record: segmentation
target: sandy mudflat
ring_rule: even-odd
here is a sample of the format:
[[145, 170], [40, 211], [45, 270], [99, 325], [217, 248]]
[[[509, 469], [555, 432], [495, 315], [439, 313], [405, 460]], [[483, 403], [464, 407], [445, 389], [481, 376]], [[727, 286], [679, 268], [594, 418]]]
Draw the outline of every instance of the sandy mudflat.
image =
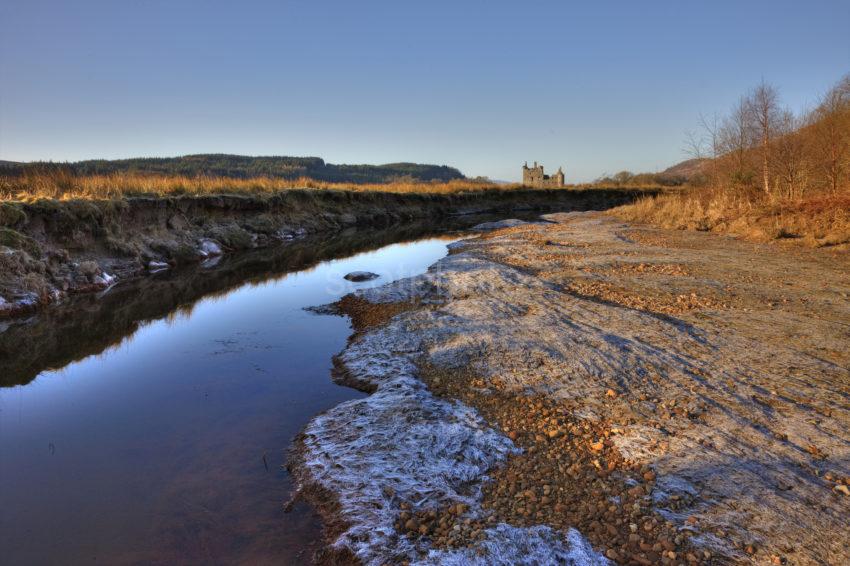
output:
[[628, 225], [598, 213], [547, 215], [549, 222], [501, 229], [456, 244], [427, 274], [360, 293], [350, 304], [361, 310], [356, 320], [367, 321], [339, 357], [340, 378], [375, 392], [370, 397], [344, 403], [310, 422], [293, 467], [306, 489], [331, 497], [333, 548], [364, 563], [596, 563], [675, 564], [749, 562], [761, 564], [850, 564], [850, 368], [850, 261], [847, 254], [751, 244], [704, 233], [666, 231]]

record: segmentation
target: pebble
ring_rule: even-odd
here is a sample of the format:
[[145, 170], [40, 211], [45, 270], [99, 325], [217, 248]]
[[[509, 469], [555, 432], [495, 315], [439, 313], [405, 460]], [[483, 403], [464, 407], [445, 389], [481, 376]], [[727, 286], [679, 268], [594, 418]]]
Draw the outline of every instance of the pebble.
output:
[[[507, 391], [491, 380], [486, 396], [474, 385], [480, 377], [466, 371], [447, 373], [422, 371], [423, 378], [435, 394], [458, 399], [476, 408], [485, 419], [502, 431], [524, 451], [510, 457], [505, 466], [492, 470], [490, 482], [483, 487], [482, 505], [488, 517], [462, 516], [469, 510], [452, 502], [436, 512], [438, 520], [425, 520], [422, 511], [413, 515], [421, 524], [432, 525], [428, 535], [434, 548], [451, 548], [473, 544], [485, 536], [484, 530], [499, 521], [518, 526], [548, 525], [556, 529], [577, 528], [602, 555], [617, 563], [653, 564], [658, 563], [685, 564], [688, 552], [696, 559], [688, 564], [700, 564], [708, 559], [691, 547], [687, 536], [679, 536], [675, 525], [654, 514], [646, 497], [652, 494], [656, 475], [653, 470], [624, 460], [610, 438], [614, 430], [631, 424], [621, 419], [590, 421], [575, 417], [569, 402], [537, 396], [524, 396]], [[419, 531], [405, 528], [409, 536], [422, 536]], [[628, 478], [644, 480], [637, 485], [627, 482]]]

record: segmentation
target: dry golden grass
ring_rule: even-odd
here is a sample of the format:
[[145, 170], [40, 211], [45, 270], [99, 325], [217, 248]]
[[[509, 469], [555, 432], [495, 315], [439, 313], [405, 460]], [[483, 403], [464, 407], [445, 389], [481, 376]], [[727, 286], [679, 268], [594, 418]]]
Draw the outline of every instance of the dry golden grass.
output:
[[812, 246], [830, 246], [850, 244], [850, 189], [833, 194], [820, 193], [800, 198], [772, 198], [746, 191], [738, 192], [726, 190], [690, 189], [642, 198], [631, 204], [616, 208], [611, 213], [626, 220], [653, 224], [664, 228], [712, 231], [734, 234], [753, 240], [799, 239]]
[[334, 190], [403, 193], [442, 194], [497, 190], [502, 191], [523, 188], [518, 184], [508, 185], [469, 180], [454, 180], [446, 182], [427, 182], [401, 181], [382, 184], [329, 183], [306, 178], [291, 180], [263, 177], [244, 179], [208, 176], [194, 177], [125, 173], [80, 176], [65, 172], [32, 173], [17, 177], [0, 175], [0, 200], [29, 201], [39, 199], [113, 199], [130, 196], [155, 195], [153, 196], [220, 194], [267, 194], [294, 189]]

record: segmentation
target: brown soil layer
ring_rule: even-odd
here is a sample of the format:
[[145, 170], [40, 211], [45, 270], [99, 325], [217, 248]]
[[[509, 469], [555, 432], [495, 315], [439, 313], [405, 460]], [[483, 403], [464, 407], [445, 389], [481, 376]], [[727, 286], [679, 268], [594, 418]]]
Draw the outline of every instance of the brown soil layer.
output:
[[390, 319], [400, 313], [414, 309], [417, 305], [411, 302], [372, 303], [356, 295], [350, 294], [345, 296], [333, 305], [339, 314], [347, 315], [351, 319], [351, 323], [356, 332], [361, 332], [373, 327], [384, 324]]

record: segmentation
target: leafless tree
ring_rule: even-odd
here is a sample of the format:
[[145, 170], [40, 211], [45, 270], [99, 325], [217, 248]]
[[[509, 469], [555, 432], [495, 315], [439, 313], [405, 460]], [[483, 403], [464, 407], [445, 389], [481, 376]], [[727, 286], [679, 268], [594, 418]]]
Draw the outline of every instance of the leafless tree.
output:
[[779, 186], [775, 188], [781, 191], [790, 198], [801, 198], [807, 186], [808, 168], [805, 139], [799, 132], [801, 120], [790, 111], [785, 110], [780, 115], [776, 123], [772, 162]]
[[695, 159], [700, 160], [704, 158], [705, 143], [706, 143], [705, 139], [692, 130], [686, 130], [684, 133], [685, 136], [683, 152]]
[[752, 130], [748, 102], [746, 97], [742, 97], [733, 109], [730, 115], [723, 120], [719, 133], [720, 145], [723, 154], [728, 154], [732, 157], [734, 164], [733, 180], [737, 183], [744, 183], [747, 177], [747, 153], [752, 145]]
[[847, 75], [834, 87], [823, 96], [819, 105], [810, 116], [814, 138], [813, 148], [829, 187], [833, 193], [837, 192], [839, 186], [850, 161], [850, 75]]
[[755, 134], [760, 143], [763, 189], [766, 194], [770, 194], [770, 171], [771, 160], [770, 156], [771, 144], [778, 121], [780, 117], [779, 98], [776, 88], [762, 81], [750, 94], [747, 98], [746, 105], [752, 123], [756, 129]]
[[715, 184], [718, 178], [717, 171], [717, 161], [722, 152], [720, 136], [720, 119], [715, 112], [710, 120], [704, 115], [700, 114], [700, 125], [704, 133], [704, 138], [707, 143], [711, 162], [710, 167], [711, 183]]

